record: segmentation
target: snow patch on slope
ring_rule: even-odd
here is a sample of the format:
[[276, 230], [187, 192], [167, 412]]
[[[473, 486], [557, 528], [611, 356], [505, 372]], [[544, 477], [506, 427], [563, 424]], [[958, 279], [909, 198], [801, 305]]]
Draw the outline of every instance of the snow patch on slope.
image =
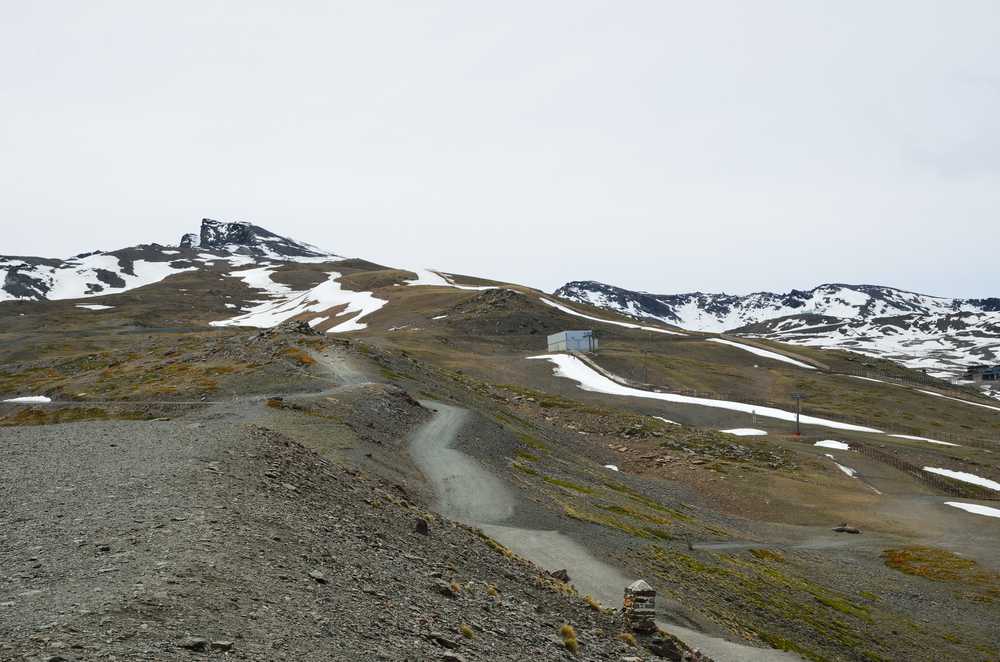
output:
[[708, 341], [733, 347], [746, 351], [755, 355], [790, 364], [799, 367], [815, 371], [815, 367], [775, 352], [744, 344], [721, 338], [709, 338]]
[[940, 475], [957, 480], [981, 486], [996, 491], [1000, 491], [1000, 483], [971, 473], [935, 467], [923, 467], [924, 471]]
[[456, 284], [451, 276], [434, 270], [426, 269], [405, 269], [416, 274], [417, 278], [405, 281], [408, 286], [435, 286], [477, 291], [495, 289], [500, 289], [496, 286], [476, 286]]
[[982, 505], [960, 502], [944, 502], [946, 505], [964, 510], [971, 513], [997, 518], [1000, 518], [1000, 509]]
[[888, 436], [909, 440], [922, 441], [934, 444], [948, 446], [960, 446], [957, 444], [940, 441], [924, 437], [904, 434], [891, 434]]
[[840, 441], [832, 440], [823, 440], [815, 442], [814, 446], [839, 450], [850, 450], [850, 446], [846, 443]]
[[263, 290], [270, 298], [253, 307], [247, 312], [233, 318], [211, 322], [211, 326], [247, 326], [261, 328], [271, 328], [289, 319], [308, 313], [321, 313], [344, 305], [344, 310], [332, 316], [338, 318], [350, 315], [348, 319], [327, 330], [328, 334], [362, 330], [367, 325], [359, 320], [381, 309], [388, 302], [374, 296], [371, 292], [344, 290], [338, 280], [341, 275], [337, 272], [327, 272], [328, 280], [306, 291], [295, 291], [283, 284], [273, 281], [271, 275], [276, 269], [272, 267], [259, 267], [242, 271], [233, 272], [228, 275], [241, 278], [250, 287]]
[[[553, 372], [556, 376], [563, 377], [576, 381], [583, 390], [620, 396], [645, 398], [678, 403], [711, 407], [756, 414], [765, 417], [794, 422], [796, 416], [795, 412], [743, 403], [687, 396], [677, 394], [646, 391], [622, 385], [597, 372], [575, 357], [564, 354], [546, 354], [527, 358], [534, 360], [547, 360], [556, 365]], [[863, 432], [879, 433], [882, 431], [862, 426], [803, 415], [801, 419], [802, 424]]]
[[[169, 276], [197, 268], [192, 266], [173, 267], [170, 261], [157, 262], [137, 259], [131, 262], [131, 270], [114, 255], [97, 252], [67, 259], [55, 266], [43, 263], [31, 264], [22, 260], [0, 259], [0, 286], [11, 272], [31, 280], [37, 287], [41, 298], [52, 300], [86, 298], [124, 292], [161, 281]], [[0, 288], [0, 300], [33, 300], [40, 296], [18, 296]], [[120, 285], [111, 284], [107, 280], [124, 283]]]

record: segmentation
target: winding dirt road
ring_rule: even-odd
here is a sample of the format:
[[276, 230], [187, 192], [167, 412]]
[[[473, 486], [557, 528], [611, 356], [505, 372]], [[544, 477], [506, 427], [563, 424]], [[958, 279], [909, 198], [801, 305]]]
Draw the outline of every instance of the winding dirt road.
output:
[[[501, 480], [475, 459], [451, 446], [468, 418], [468, 412], [460, 408], [424, 400], [423, 405], [433, 410], [434, 417], [412, 433], [409, 446], [413, 461], [434, 488], [437, 500], [434, 508], [443, 515], [478, 528], [522, 557], [550, 570], [568, 568], [578, 592], [592, 596], [605, 605], [619, 605], [623, 588], [636, 578], [629, 578], [620, 570], [596, 558], [582, 545], [561, 532], [529, 529], [504, 525], [519, 507], [531, 507], [519, 502], [512, 490]], [[660, 626], [683, 640], [691, 647], [698, 648], [718, 662], [802, 662], [798, 656], [777, 650], [753, 648], [673, 624], [660, 622]]]

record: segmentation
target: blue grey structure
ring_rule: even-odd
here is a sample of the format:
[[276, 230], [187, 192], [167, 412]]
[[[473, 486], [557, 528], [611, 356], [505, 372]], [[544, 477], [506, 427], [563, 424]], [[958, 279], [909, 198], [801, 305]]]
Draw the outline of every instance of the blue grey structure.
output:
[[981, 365], [983, 366], [972, 366], [969, 370], [965, 378], [978, 382], [996, 382], [1000, 383], [1000, 365], [990, 366]]
[[548, 351], [553, 352], [581, 352], [592, 353], [597, 351], [598, 345], [598, 341], [591, 330], [569, 330], [553, 334], [548, 336]]

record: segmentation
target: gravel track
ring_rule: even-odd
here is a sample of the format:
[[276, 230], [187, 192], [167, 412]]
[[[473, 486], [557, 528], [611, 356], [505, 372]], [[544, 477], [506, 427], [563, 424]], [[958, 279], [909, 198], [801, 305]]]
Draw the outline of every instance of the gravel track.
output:
[[[616, 568], [596, 558], [584, 547], [563, 533], [497, 525], [512, 516], [516, 505], [527, 508], [527, 504], [519, 504], [507, 486], [473, 458], [451, 447], [456, 437], [467, 421], [467, 411], [456, 407], [426, 401], [423, 405], [437, 410], [434, 417], [411, 435], [410, 450], [415, 462], [435, 488], [440, 512], [475, 526], [520, 556], [550, 570], [569, 568], [574, 585], [581, 593], [591, 595], [604, 605], [617, 605], [621, 599], [622, 590], [633, 580]], [[690, 646], [698, 648], [718, 662], [801, 662], [800, 656], [781, 651], [750, 647], [671, 624], [660, 622], [662, 628], [682, 638]]]

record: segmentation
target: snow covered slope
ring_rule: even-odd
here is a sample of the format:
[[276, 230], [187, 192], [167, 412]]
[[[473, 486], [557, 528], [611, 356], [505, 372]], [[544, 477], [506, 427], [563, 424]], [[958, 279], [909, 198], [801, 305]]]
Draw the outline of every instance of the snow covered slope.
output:
[[9, 300], [75, 299], [102, 295], [125, 291], [160, 281], [173, 274], [198, 268], [191, 260], [173, 256], [165, 252], [164, 247], [154, 244], [109, 253], [97, 252], [78, 255], [64, 260], [54, 260], [30, 257], [0, 257], [0, 301]]
[[203, 218], [200, 235], [185, 234], [178, 246], [146, 244], [109, 252], [96, 251], [62, 259], [32, 257], [0, 256], [0, 300], [50, 300], [83, 298], [122, 292], [161, 281], [171, 275], [200, 268], [223, 261], [235, 266], [243, 266], [274, 261], [315, 262], [337, 261], [344, 258], [305, 243], [286, 238], [246, 222], [227, 223]]
[[697, 331], [734, 333], [826, 348], [839, 348], [897, 361], [912, 368], [925, 369], [938, 376], [956, 379], [971, 365], [1000, 362], [1000, 298], [980, 299], [957, 299], [925, 295], [882, 286], [827, 284], [805, 291], [794, 290], [784, 294], [762, 292], [741, 296], [699, 293], [660, 295], [624, 289], [592, 281], [574, 281], [557, 290], [554, 295], [573, 301], [586, 303], [642, 319], [653, 319]]
[[[335, 333], [359, 330], [367, 327], [360, 319], [380, 309], [387, 301], [374, 296], [371, 292], [344, 290], [339, 282], [340, 274], [336, 272], [328, 272], [326, 281], [305, 291], [296, 291], [289, 287], [276, 282], [270, 277], [274, 270], [270, 267], [258, 267], [233, 272], [228, 275], [240, 278], [252, 288], [263, 291], [266, 297], [250, 310], [233, 318], [211, 322], [211, 326], [248, 326], [262, 328], [271, 328], [293, 317], [300, 318], [309, 313], [315, 313], [308, 322], [313, 327], [323, 327], [328, 332]], [[333, 317], [334, 323], [328, 322]]]

